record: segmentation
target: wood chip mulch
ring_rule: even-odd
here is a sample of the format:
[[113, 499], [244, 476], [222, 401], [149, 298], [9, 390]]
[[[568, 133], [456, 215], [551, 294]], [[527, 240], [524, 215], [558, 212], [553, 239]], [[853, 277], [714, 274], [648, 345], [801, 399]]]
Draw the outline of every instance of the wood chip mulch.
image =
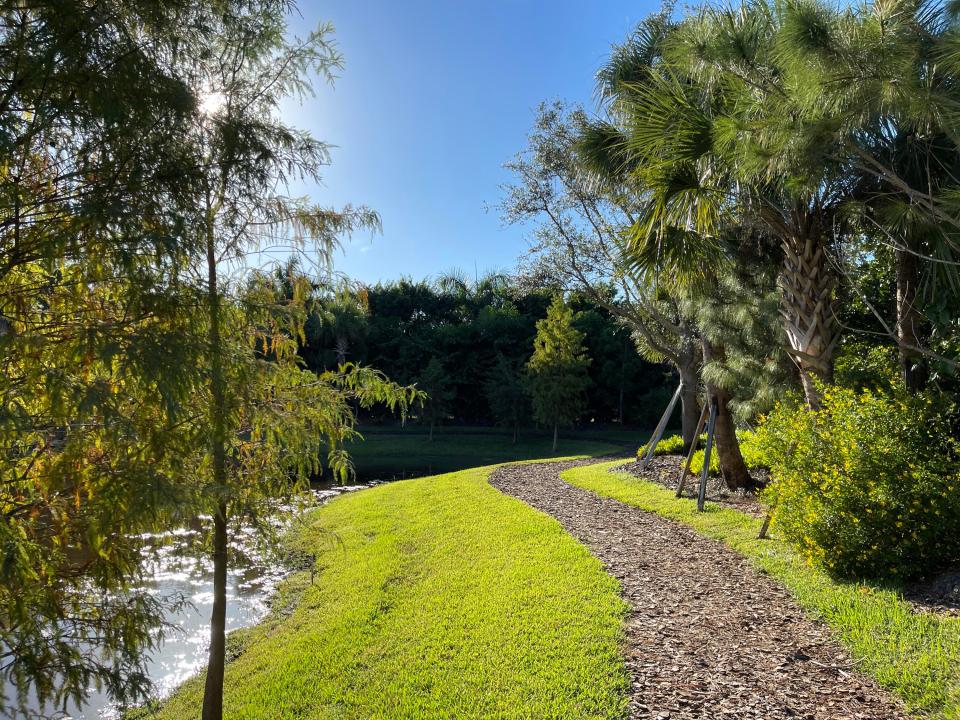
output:
[[907, 718], [900, 702], [855, 668], [851, 659], [825, 626], [809, 618], [795, 605], [787, 591], [731, 550], [675, 522], [566, 484], [558, 472], [579, 463], [528, 464], [502, 467], [491, 475], [491, 485], [556, 518], [569, 532], [587, 545], [621, 583], [623, 597], [631, 607], [625, 630], [625, 660], [632, 679], [628, 717], [659, 720], [683, 720], [725, 718], [832, 720], [846, 719], [899, 720]]

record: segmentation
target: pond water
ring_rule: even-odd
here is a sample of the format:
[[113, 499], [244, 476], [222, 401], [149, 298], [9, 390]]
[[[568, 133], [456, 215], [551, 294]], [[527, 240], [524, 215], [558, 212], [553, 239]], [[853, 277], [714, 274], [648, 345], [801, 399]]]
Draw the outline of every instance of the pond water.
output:
[[[160, 648], [153, 653], [148, 663], [149, 673], [160, 698], [206, 666], [209, 625], [213, 599], [212, 561], [188, 551], [201, 526], [199, 521], [196, 527], [178, 529], [156, 537], [156, 549], [147, 566], [145, 587], [154, 595], [165, 597], [181, 597], [189, 602], [180, 611], [167, 615], [166, 619], [175, 629], [168, 632]], [[252, 528], [243, 528], [232, 539], [227, 586], [227, 631], [250, 626], [262, 619], [269, 609], [269, 601], [280, 582], [290, 571], [261, 547]], [[120, 717], [120, 713], [103, 694], [92, 692], [82, 711], [73, 709], [58, 717], [85, 720]], [[340, 494], [370, 487], [378, 482], [368, 482], [360, 485], [340, 486], [325, 485], [312, 488], [312, 501], [307, 501], [307, 506], [317, 506]], [[278, 508], [276, 523], [283, 525], [289, 524], [294, 515], [292, 506]]]

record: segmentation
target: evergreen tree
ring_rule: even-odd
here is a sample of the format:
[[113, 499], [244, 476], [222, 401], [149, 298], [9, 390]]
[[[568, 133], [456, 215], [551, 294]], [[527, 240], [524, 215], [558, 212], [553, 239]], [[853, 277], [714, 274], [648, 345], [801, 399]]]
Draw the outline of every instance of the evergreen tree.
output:
[[529, 417], [529, 398], [522, 365], [513, 361], [501, 353], [483, 385], [494, 421], [498, 424], [512, 429], [512, 443], [517, 442], [520, 427]]
[[429, 423], [429, 442], [433, 441], [435, 425], [449, 414], [449, 411], [455, 397], [455, 392], [452, 386], [452, 380], [442, 361], [437, 358], [432, 358], [427, 364], [420, 376], [417, 383], [418, 389], [427, 394], [423, 401], [424, 416]]
[[[844, 236], [849, 184], [838, 164], [818, 163], [814, 155], [797, 153], [787, 133], [779, 138], [784, 144], [770, 148], [769, 128], [795, 114], [781, 98], [789, 95], [787, 75], [778, 64], [777, 14], [766, 7], [716, 8], [708, 6], [675, 24], [662, 14], [645, 22], [624, 48], [616, 50], [608, 68], [608, 119], [590, 126], [583, 146], [595, 166], [627, 173], [644, 200], [629, 233], [630, 254], [638, 266], [661, 269], [676, 276], [709, 274], [714, 263], [724, 260], [730, 234], [743, 227], [758, 227], [775, 239], [779, 245], [781, 317], [791, 354], [797, 364], [809, 407], [818, 406], [817, 380], [830, 382], [839, 330], [835, 315], [837, 271], [830, 259]], [[750, 74], [741, 77], [740, 52], [747, 53]], [[730, 131], [740, 125], [760, 128], [755, 134]]]
[[590, 361], [585, 352], [583, 344], [584, 335], [574, 327], [574, 313], [558, 295], [548, 309], [546, 318], [537, 322], [537, 334], [534, 340], [534, 351], [527, 364], [534, 417], [537, 421], [553, 428], [553, 452], [557, 450], [558, 426], [573, 424], [579, 417], [586, 403], [585, 393], [590, 383], [587, 370]]

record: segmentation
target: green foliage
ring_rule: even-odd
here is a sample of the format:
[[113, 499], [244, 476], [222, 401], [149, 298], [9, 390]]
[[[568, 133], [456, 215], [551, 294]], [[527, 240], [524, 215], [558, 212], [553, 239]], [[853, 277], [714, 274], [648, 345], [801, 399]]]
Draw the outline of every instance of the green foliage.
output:
[[749, 431], [743, 431], [737, 433], [741, 451], [744, 461], [748, 468], [752, 470], [769, 469], [770, 465], [770, 461], [761, 442], [761, 438], [755, 432]]
[[[683, 450], [683, 437], [675, 434], [661, 439], [654, 450], [654, 456], [673, 454], [680, 454]], [[637, 456], [641, 457], [648, 451], [648, 443], [637, 449]]]
[[[623, 231], [636, 213], [636, 196], [619, 186], [597, 181], [597, 176], [585, 172], [578, 147], [580, 133], [588, 118], [583, 110], [558, 102], [541, 104], [526, 148], [506, 165], [514, 177], [499, 208], [506, 223], [533, 227], [529, 251], [520, 260], [521, 281], [530, 286], [568, 293], [568, 301], [580, 312], [575, 325], [585, 333], [593, 383], [589, 411], [592, 417], [603, 419], [595, 407], [616, 407], [618, 422], [629, 421], [642, 427], [652, 426], [656, 418], [649, 419], [652, 395], [662, 385], [662, 378], [649, 372], [642, 387], [631, 388], [630, 367], [637, 365], [638, 355], [651, 362], [668, 362], [691, 379], [697, 369], [697, 331], [681, 311], [678, 297], [661, 275], [632, 272], [623, 251]], [[631, 76], [632, 67], [617, 77]]]
[[574, 327], [574, 313], [558, 295], [548, 309], [546, 319], [537, 322], [537, 335], [534, 341], [534, 352], [527, 364], [534, 416], [537, 421], [549, 426], [573, 424], [580, 416], [585, 404], [585, 393], [591, 382], [586, 372], [590, 361], [583, 348], [583, 334]]
[[561, 474], [564, 480], [574, 485], [656, 513], [689, 526], [709, 538], [723, 542], [788, 588], [799, 604], [824, 621], [850, 650], [859, 668], [902, 697], [908, 708], [918, 716], [953, 720], [960, 716], [960, 682], [956, 670], [960, 663], [960, 618], [946, 614], [920, 612], [896, 590], [876, 585], [836, 581], [820, 569], [811, 567], [786, 541], [776, 537], [758, 540], [759, 519], [735, 510], [707, 503], [707, 512], [698, 512], [692, 500], [675, 498], [673, 492], [656, 483], [644, 481], [631, 474], [612, 472], [617, 462], [571, 469]]
[[[277, 615], [246, 633], [242, 654], [226, 668], [224, 717], [228, 719], [348, 717], [353, 718], [591, 718], [613, 720], [624, 716], [627, 684], [620, 647], [625, 606], [615, 582], [598, 561], [554, 520], [493, 489], [486, 481], [489, 469], [475, 470], [385, 485], [339, 498], [309, 517], [293, 543], [317, 558], [315, 583], [300, 575], [287, 583], [300, 585], [301, 597], [289, 615]], [[195, 717], [204, 679], [192, 678], [165, 704], [157, 720]]]
[[[344, 299], [342, 289], [318, 287], [315, 302], [308, 310], [305, 339], [298, 350], [310, 370], [335, 369], [341, 354], [349, 361], [379, 368], [392, 379], [413, 384], [434, 356], [443, 362], [457, 396], [450, 412], [457, 422], [478, 425], [503, 423], [491, 404], [486, 381], [496, 369], [501, 357], [518, 367], [528, 360], [538, 319], [543, 317], [550, 302], [550, 293], [495, 274], [461, 284], [401, 279], [352, 289]], [[641, 427], [648, 424], [650, 392], [660, 389], [665, 372], [637, 354], [629, 333], [608, 310], [595, 308], [588, 300], [576, 296], [571, 302], [575, 309], [584, 311], [575, 321], [576, 328], [585, 334], [584, 343], [593, 361], [588, 369], [592, 384], [583, 415], [602, 423], [616, 422], [622, 418], [623, 423]], [[391, 422], [391, 418], [382, 411], [364, 415], [364, 422]], [[529, 411], [522, 425], [529, 424]]]
[[484, 385], [484, 390], [496, 424], [512, 428], [514, 432], [514, 441], [516, 441], [517, 429], [526, 422], [530, 414], [530, 404], [522, 365], [512, 361], [504, 355], [499, 355], [495, 366], [491, 371]]
[[[319, 375], [303, 369], [295, 353], [312, 287], [305, 278], [256, 271], [245, 255], [281, 242], [328, 257], [342, 233], [379, 226], [377, 215], [361, 207], [333, 211], [287, 195], [290, 179], [315, 179], [327, 158], [326, 145], [281, 121], [278, 104], [308, 91], [314, 75], [329, 77], [340, 62], [325, 25], [302, 40], [286, 41], [287, 4], [271, 0], [157, 3], [133, 0], [109, 7], [96, 3], [9, 5], [0, 11], [0, 63], [9, 86], [0, 103], [0, 248], [0, 355], [6, 370], [0, 378], [0, 509], [6, 521], [0, 527], [0, 604], [3, 610], [0, 715], [14, 714], [23, 699], [81, 706], [91, 687], [120, 702], [138, 701], [150, 691], [143, 655], [162, 637], [162, 611], [180, 603], [152, 595], [142, 587], [144, 535], [214, 514], [215, 542], [227, 545], [228, 521], [241, 515], [257, 519], [274, 496], [303, 488], [324, 457], [342, 478], [351, 470], [342, 444], [354, 436], [355, 408], [382, 402], [402, 412], [417, 396], [370, 369], [350, 364]], [[203, 107], [216, 94], [226, 100], [219, 108]], [[271, 523], [252, 523], [269, 536]]]
[[890, 391], [901, 385], [898, 362], [895, 348], [887, 345], [876, 345], [864, 342], [848, 342], [843, 345], [836, 359], [835, 372], [835, 381], [837, 385], [857, 391], [867, 390], [876, 391]]
[[186, 268], [198, 246], [185, 218], [195, 216], [196, 163], [191, 155], [195, 98], [179, 58], [199, 55], [213, 40], [217, 18], [231, 24], [249, 3], [132, 0], [107, 7], [98, 3], [5, 3], [0, 11], [0, 74], [5, 79], [0, 109], [0, 372], [0, 602], [3, 618], [0, 622], [0, 716], [24, 716], [18, 702], [29, 696], [48, 713], [67, 702], [78, 705], [94, 685], [117, 701], [137, 701], [150, 691], [143, 656], [160, 638], [162, 610], [177, 603], [151, 595], [141, 584], [143, 535], [180, 522], [193, 495], [184, 480], [197, 439], [190, 424], [197, 412], [193, 392], [201, 348], [187, 341], [192, 330], [183, 310], [196, 305]]
[[823, 409], [815, 413], [792, 404], [781, 404], [766, 418], [759, 431], [763, 451], [768, 457], [774, 482], [764, 497], [775, 506], [774, 525], [810, 562], [840, 576], [906, 579], [928, 574], [960, 560], [960, 458], [947, 411], [928, 396], [893, 395], [829, 387], [823, 391]]
[[[284, 122], [281, 104], [310, 91], [313, 75], [331, 79], [342, 62], [332, 43], [330, 25], [321, 25], [304, 39], [287, 40], [287, 15], [283, 6], [250, 7], [239, 30], [229, 23], [220, 24], [210, 52], [190, 59], [192, 75], [210, 96], [223, 98], [220, 107], [202, 108], [196, 119], [196, 166], [205, 169], [194, 201], [200, 210], [193, 230], [202, 238], [204, 251], [193, 258], [203, 300], [194, 323], [200, 333], [192, 340], [204, 349], [195, 397], [203, 411], [196, 419], [195, 470], [188, 476], [197, 486], [195, 508], [213, 516], [212, 558], [215, 578], [225, 574], [232, 519], [243, 517], [269, 537], [270, 522], [257, 522], [271, 499], [291, 490], [302, 490], [320, 470], [323, 449], [335, 477], [343, 482], [352, 472], [344, 443], [355, 436], [355, 408], [383, 402], [404, 412], [420, 394], [387, 381], [380, 373], [343, 362], [346, 353], [340, 353], [337, 369], [316, 375], [302, 368], [296, 349], [304, 337], [306, 307], [313, 284], [294, 273], [264, 273], [247, 263], [248, 256], [281, 239], [328, 262], [342, 235], [361, 229], [378, 230], [380, 217], [366, 207], [332, 210], [289, 195], [290, 180], [316, 180], [329, 155], [326, 144]], [[207, 682], [202, 716], [221, 717], [225, 635], [226, 584], [215, 583]], [[226, 260], [241, 261], [233, 276], [224, 273]], [[237, 277], [250, 278], [244, 286], [230, 281]], [[342, 329], [349, 314], [339, 313]]]
[[717, 265], [715, 283], [686, 290], [686, 306], [703, 334], [717, 350], [701, 370], [703, 381], [726, 391], [730, 397], [729, 408], [741, 422], [751, 422], [761, 413], [768, 411], [789, 384], [794, 370], [783, 351], [786, 341], [781, 324], [781, 301], [777, 284], [777, 268], [771, 265], [769, 256], [773, 254], [767, 243], [760, 242], [753, 246], [747, 243], [734, 249], [735, 257], [728, 263]]
[[[769, 463], [756, 433], [745, 430], [738, 430], [736, 434], [745, 465], [750, 470], [769, 469]], [[697, 450], [691, 460], [691, 472], [698, 474], [702, 472], [705, 450]], [[720, 474], [719, 458], [715, 445], [711, 453], [710, 474], [716, 476]], [[705, 442], [707, 436], [701, 435], [701, 443]]]
[[455, 392], [452, 386], [452, 380], [442, 361], [437, 358], [432, 358], [423, 370], [417, 381], [417, 387], [426, 394], [423, 403], [424, 417], [432, 426], [446, 417], [455, 398]]
[[[705, 455], [705, 449], [697, 450], [691, 460], [690, 470], [694, 475], [699, 475], [702, 471]], [[719, 458], [715, 445], [711, 453], [711, 458], [709, 471], [710, 475], [719, 476], [720, 472]]]

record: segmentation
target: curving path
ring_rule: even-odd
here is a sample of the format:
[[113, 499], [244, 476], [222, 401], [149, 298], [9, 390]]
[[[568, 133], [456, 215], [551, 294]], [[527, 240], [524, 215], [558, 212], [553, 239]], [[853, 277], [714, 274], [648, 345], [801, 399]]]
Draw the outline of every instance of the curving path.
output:
[[559, 471], [584, 462], [512, 465], [503, 467], [491, 474], [491, 485], [556, 518], [573, 535], [586, 544], [621, 583], [623, 596], [631, 608], [626, 624], [625, 655], [631, 678], [629, 717], [659, 720], [733, 718], [773, 720], [782, 718], [820, 720], [858, 719], [895, 720], [907, 718], [900, 702], [854, 668], [851, 659], [825, 626], [805, 616], [787, 591], [728, 548], [668, 519], [569, 485], [559, 478]]

